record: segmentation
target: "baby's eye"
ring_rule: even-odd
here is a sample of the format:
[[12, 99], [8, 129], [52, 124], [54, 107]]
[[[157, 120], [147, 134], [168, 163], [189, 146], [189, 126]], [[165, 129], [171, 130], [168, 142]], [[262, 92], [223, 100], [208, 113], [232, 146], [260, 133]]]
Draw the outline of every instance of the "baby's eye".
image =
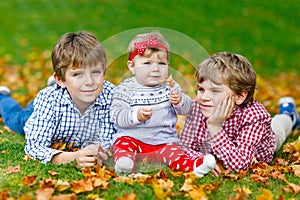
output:
[[142, 64], [146, 65], [150, 65], [152, 63], [149, 62], [145, 62]]
[[168, 64], [164, 62], [160, 62], [159, 65], [166, 65]]

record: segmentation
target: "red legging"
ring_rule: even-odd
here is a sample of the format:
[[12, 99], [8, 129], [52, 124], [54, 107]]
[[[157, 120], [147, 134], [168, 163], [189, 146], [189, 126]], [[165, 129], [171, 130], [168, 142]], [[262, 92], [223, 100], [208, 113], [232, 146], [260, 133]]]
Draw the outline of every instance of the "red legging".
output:
[[176, 143], [156, 145], [152, 145], [144, 143], [131, 137], [124, 136], [119, 138], [115, 142], [113, 146], [114, 156], [114, 162], [116, 163], [117, 160], [122, 157], [129, 157], [135, 163], [136, 158], [141, 159], [146, 157], [150, 161], [155, 161], [160, 163], [167, 164], [171, 169], [183, 171], [194, 171], [194, 163], [196, 160], [198, 165], [201, 165], [203, 160], [202, 158], [194, 160], [190, 158], [186, 155], [184, 153]]

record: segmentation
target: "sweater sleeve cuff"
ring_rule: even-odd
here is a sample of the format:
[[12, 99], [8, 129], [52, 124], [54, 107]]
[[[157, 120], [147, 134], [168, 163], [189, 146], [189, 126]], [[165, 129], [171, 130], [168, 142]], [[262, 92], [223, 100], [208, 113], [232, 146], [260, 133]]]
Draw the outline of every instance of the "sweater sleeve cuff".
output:
[[135, 108], [133, 108], [130, 112], [131, 125], [136, 125], [140, 123], [137, 117], [137, 113], [138, 109], [136, 106]]

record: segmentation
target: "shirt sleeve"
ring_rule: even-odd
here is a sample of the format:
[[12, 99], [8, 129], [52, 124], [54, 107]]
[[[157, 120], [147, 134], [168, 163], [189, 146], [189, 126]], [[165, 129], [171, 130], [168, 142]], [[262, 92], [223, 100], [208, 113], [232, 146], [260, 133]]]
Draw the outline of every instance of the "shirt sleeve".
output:
[[257, 146], [263, 138], [263, 134], [265, 133], [267, 128], [265, 124], [262, 120], [258, 120], [251, 123], [244, 124], [236, 133], [236, 137], [232, 140], [230, 140], [228, 135], [224, 129], [224, 128], [218, 133], [211, 137], [211, 147], [213, 152], [223, 164], [224, 168], [230, 168], [234, 171], [244, 170], [251, 166], [253, 162], [255, 155]]
[[114, 127], [114, 124], [112, 123], [110, 110], [111, 108], [112, 98], [115, 90], [115, 86], [109, 82], [105, 81], [103, 91], [101, 92], [100, 99], [101, 99], [105, 102], [103, 102], [104, 107], [101, 107], [102, 111], [104, 114], [101, 120], [99, 121], [104, 121], [103, 125], [101, 128], [100, 140], [102, 145], [102, 148], [105, 150], [109, 150], [112, 145], [112, 139], [113, 135], [116, 131]]
[[24, 128], [25, 132], [25, 136], [27, 141], [25, 147], [25, 153], [34, 159], [39, 159], [42, 163], [46, 163], [51, 160], [53, 156], [61, 152], [50, 147], [52, 144], [52, 139], [54, 134], [55, 128], [57, 125], [54, 119], [53, 114], [53, 105], [46, 98], [44, 94], [41, 91], [36, 98], [34, 102], [34, 111], [30, 117], [27, 121]]
[[183, 129], [180, 134], [180, 142], [181, 148], [185, 151], [187, 155], [193, 159], [195, 159], [199, 157], [203, 157], [204, 153], [200, 152], [200, 145], [199, 147], [200, 142], [199, 140], [201, 137], [201, 132], [199, 131], [199, 127], [201, 127], [201, 122], [199, 114], [197, 111], [196, 107], [196, 103], [194, 100], [193, 103], [192, 109], [188, 115], [187, 116]]

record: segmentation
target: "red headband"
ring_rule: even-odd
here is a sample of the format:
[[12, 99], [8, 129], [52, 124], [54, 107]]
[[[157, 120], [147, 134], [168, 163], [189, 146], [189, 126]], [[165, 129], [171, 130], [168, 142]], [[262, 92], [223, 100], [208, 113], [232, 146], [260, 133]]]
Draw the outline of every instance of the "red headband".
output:
[[142, 56], [147, 48], [161, 48], [166, 50], [166, 51], [168, 55], [168, 48], [159, 42], [156, 37], [152, 36], [151, 35], [148, 39], [148, 40], [140, 42], [136, 42], [134, 43], [134, 47], [135, 51], [131, 54], [129, 60], [132, 61], [137, 54], [141, 55]]

